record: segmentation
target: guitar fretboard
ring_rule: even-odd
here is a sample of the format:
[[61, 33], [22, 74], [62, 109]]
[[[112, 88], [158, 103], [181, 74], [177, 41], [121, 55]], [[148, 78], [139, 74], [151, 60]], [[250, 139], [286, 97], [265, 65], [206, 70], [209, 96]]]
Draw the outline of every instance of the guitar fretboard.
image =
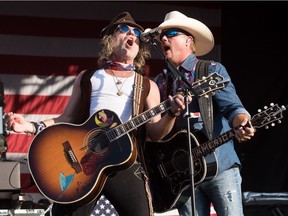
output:
[[211, 140], [209, 140], [199, 146], [196, 147], [192, 149], [192, 154], [193, 158], [198, 159], [209, 154], [210, 154], [215, 151], [216, 148], [229, 141], [233, 139], [235, 135], [234, 130], [229, 130], [218, 137]]
[[157, 106], [144, 112], [128, 121], [106, 132], [106, 134], [110, 142], [111, 142], [119, 138], [129, 132], [142, 125], [147, 122], [154, 117], [158, 115], [163, 113], [171, 108], [171, 104], [170, 104], [169, 100], [165, 100]]

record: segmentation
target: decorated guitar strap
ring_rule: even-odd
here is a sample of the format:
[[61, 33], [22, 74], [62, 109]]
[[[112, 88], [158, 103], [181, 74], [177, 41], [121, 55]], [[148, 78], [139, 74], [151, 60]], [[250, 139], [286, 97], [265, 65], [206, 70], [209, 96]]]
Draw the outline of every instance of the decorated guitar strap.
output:
[[134, 89], [133, 104], [132, 117], [137, 116], [139, 114], [141, 98], [141, 94], [143, 90], [142, 84], [143, 80], [143, 76], [137, 73], [135, 73]]
[[[203, 125], [208, 139], [210, 140], [212, 139], [213, 129], [213, 108], [212, 93], [208, 94], [208, 97], [203, 96], [198, 98], [199, 105], [202, 121], [203, 119]], [[200, 79], [204, 76], [206, 76], [207, 77], [209, 69], [209, 65], [211, 64], [211, 61], [205, 60], [199, 60], [197, 63], [195, 71], [195, 80]]]
[[[144, 110], [145, 101], [148, 95], [150, 87], [149, 79], [145, 78], [141, 75], [137, 73], [136, 73], [135, 77], [134, 86], [133, 106], [132, 113], [132, 117], [136, 116]], [[149, 187], [149, 180], [143, 168], [144, 163], [140, 165], [135, 174], [137, 177], [142, 176], [142, 178], [145, 182], [145, 188], [148, 200], [149, 208], [150, 212], [150, 216], [153, 216], [153, 211], [152, 198]], [[137, 142], [138, 157], [139, 157], [141, 162], [144, 158], [143, 157], [143, 149], [144, 143], [140, 141], [141, 142]], [[139, 134], [137, 135], [142, 135], [143, 130], [139, 129], [135, 129], [135, 136], [137, 132]], [[146, 135], [144, 132], [145, 136], [140, 138], [145, 140]]]

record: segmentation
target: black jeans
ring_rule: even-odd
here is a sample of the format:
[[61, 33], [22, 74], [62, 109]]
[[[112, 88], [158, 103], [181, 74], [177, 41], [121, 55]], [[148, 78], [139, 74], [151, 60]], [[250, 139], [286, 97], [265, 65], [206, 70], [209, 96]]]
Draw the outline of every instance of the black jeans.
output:
[[[149, 216], [149, 207], [147, 195], [145, 186], [145, 182], [142, 177], [140, 170], [140, 164], [136, 163], [128, 169], [116, 173], [109, 176], [103, 188], [102, 192], [115, 208], [120, 216]], [[53, 204], [52, 212], [53, 216], [89, 216], [92, 212], [95, 205], [97, 201], [97, 199], [91, 203], [79, 208], [75, 208], [71, 205]]]

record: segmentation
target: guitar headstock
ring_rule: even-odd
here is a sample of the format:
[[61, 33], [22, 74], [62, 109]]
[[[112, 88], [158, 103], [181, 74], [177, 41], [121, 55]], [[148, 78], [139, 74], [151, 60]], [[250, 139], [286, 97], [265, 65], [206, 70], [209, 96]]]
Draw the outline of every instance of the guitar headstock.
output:
[[218, 90], [225, 88], [230, 81], [228, 80], [224, 80], [224, 78], [220, 75], [217, 73], [216, 72], [209, 74], [207, 77], [203, 76], [202, 79], [196, 80], [198, 81], [193, 82], [192, 86], [194, 95], [199, 97], [205, 95], [205, 97], [209, 97], [209, 95], [214, 94], [215, 94], [215, 91]]
[[251, 120], [252, 125], [256, 128], [260, 128], [264, 126], [265, 126], [266, 129], [270, 127], [267, 125], [275, 126], [275, 122], [279, 123], [280, 124], [283, 117], [283, 111], [285, 111], [287, 107], [283, 106], [279, 107], [278, 104], [275, 104], [271, 103], [270, 106], [271, 107], [265, 106], [263, 111], [259, 109], [257, 114], [254, 115]]

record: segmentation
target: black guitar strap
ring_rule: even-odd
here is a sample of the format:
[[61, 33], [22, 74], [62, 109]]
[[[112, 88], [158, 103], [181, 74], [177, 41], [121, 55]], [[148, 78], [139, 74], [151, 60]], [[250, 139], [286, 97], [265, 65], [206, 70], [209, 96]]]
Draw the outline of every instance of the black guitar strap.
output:
[[[210, 140], [212, 139], [213, 129], [213, 108], [212, 93], [208, 94], [208, 97], [202, 96], [198, 98], [199, 105], [202, 121], [203, 119], [203, 125], [208, 139]], [[209, 70], [209, 66], [211, 63], [211, 61], [205, 60], [199, 60], [197, 63], [195, 71], [195, 82], [197, 79], [201, 79], [203, 76], [207, 77]]]

